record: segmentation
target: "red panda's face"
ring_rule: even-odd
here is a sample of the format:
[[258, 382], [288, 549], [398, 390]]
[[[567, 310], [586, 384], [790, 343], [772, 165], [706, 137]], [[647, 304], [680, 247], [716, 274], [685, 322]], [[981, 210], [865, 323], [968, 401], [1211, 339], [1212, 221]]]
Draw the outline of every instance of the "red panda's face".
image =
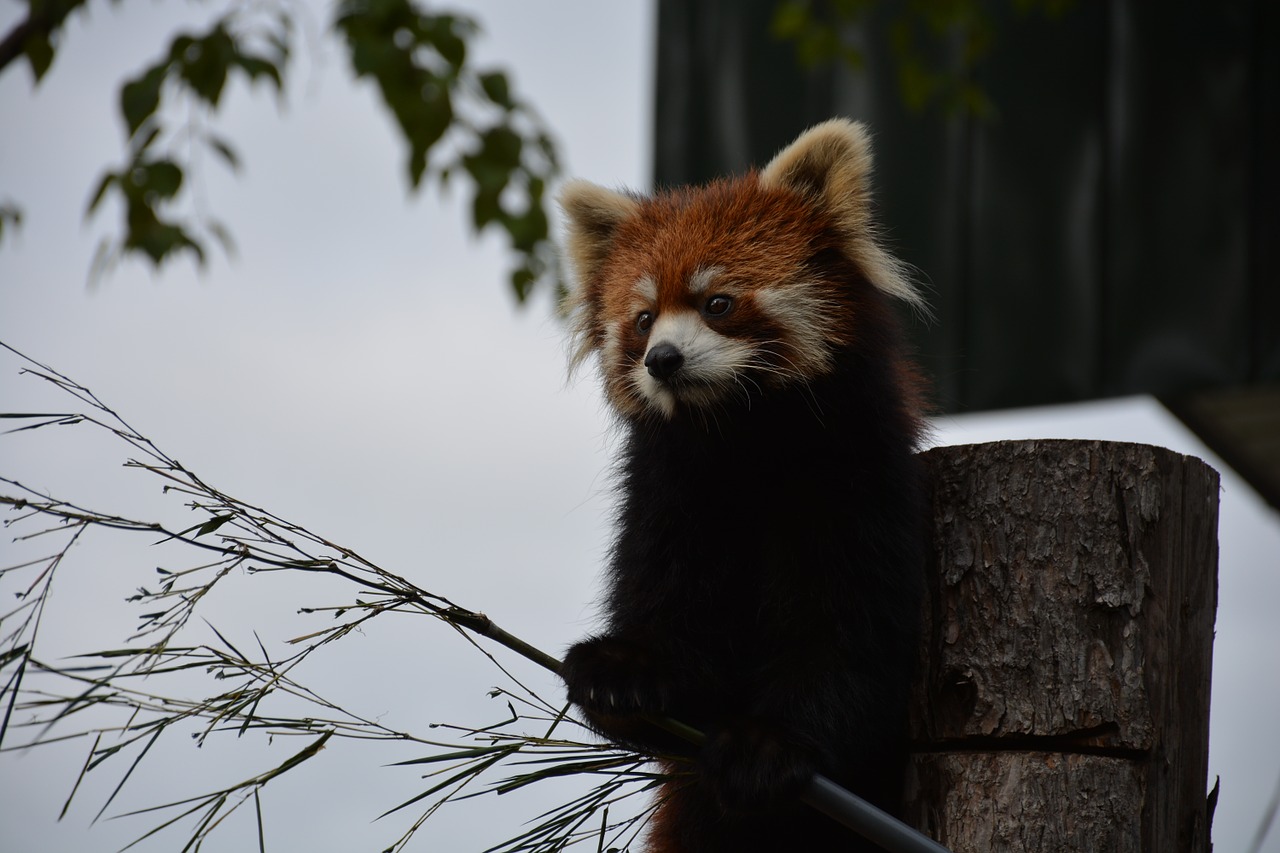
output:
[[746, 402], [782, 387], [810, 382], [832, 370], [836, 352], [856, 339], [859, 313], [869, 294], [896, 297], [922, 308], [923, 301], [901, 268], [875, 241], [869, 202], [870, 149], [864, 128], [852, 122], [833, 120], [809, 129], [758, 173], [701, 188], [673, 191], [645, 199], [581, 182], [570, 183], [560, 197], [568, 219], [568, 246], [579, 280], [570, 300], [576, 336], [575, 364], [598, 352], [609, 400], [623, 416], [671, 418], [684, 411], [709, 415], [738, 399]]
[[609, 256], [600, 269], [599, 300], [590, 321], [610, 401], [624, 416], [655, 415], [669, 419], [682, 410], [709, 411], [793, 383], [804, 383], [830, 370], [833, 349], [844, 343], [853, 321], [849, 287], [831, 281], [815, 258], [822, 248], [827, 224], [795, 194], [762, 189], [754, 177], [642, 202], [635, 216], [619, 225]]

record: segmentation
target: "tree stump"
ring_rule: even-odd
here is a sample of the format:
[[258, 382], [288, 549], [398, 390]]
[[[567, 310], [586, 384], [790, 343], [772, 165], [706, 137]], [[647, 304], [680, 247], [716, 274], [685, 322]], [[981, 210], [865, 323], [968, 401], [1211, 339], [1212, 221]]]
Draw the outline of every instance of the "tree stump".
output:
[[911, 724], [914, 753], [908, 775], [908, 821], [958, 853], [1101, 851], [1108, 853], [1206, 853], [1209, 849], [1206, 798], [1210, 672], [1216, 598], [1218, 474], [1203, 461], [1151, 446], [1103, 442], [1031, 440], [938, 448], [923, 454], [931, 479], [934, 539], [921, 653]]

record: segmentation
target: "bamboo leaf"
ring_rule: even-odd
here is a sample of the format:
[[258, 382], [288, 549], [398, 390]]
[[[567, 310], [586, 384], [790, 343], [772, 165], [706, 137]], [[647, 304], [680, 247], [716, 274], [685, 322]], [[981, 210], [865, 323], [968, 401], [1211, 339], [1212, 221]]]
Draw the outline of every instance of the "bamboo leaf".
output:
[[501, 745], [485, 747], [480, 747], [443, 753], [405, 761], [395, 762], [387, 766], [408, 766], [474, 758], [495, 753], [509, 754], [519, 750], [519, 746]]
[[150, 750], [164, 730], [166, 726], [162, 724], [157, 726], [151, 737], [143, 747], [123, 775], [94, 818], [94, 822], [100, 819], [110, 805], [115, 799], [139, 765], [142, 760]]
[[214, 532], [230, 521], [234, 519], [236, 515], [228, 513], [223, 515], [213, 517], [199, 526], [195, 535], [197, 538]]
[[460, 781], [476, 777], [501, 760], [502, 755], [496, 755], [474, 767], [465, 769], [449, 777], [421, 793], [385, 812], [377, 817], [381, 819], [402, 810], [407, 807], [428, 798]]
[[57, 819], [62, 820], [66, 815], [75, 796], [79, 789], [80, 785], [90, 768], [90, 763], [101, 741], [102, 732], [96, 733], [94, 742], [86, 756], [86, 760], [78, 774], [72, 788], [65, 801]]

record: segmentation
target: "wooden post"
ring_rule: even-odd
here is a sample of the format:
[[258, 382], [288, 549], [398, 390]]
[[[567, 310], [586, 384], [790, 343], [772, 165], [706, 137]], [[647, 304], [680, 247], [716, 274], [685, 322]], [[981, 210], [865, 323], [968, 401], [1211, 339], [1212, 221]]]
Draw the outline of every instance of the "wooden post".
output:
[[1216, 598], [1218, 474], [1203, 461], [1151, 446], [1102, 442], [1027, 441], [936, 448], [924, 454], [932, 480], [934, 544], [922, 654], [911, 723], [915, 751], [909, 772], [907, 820], [957, 853], [1062, 853], [1208, 853], [1206, 798], [1210, 667]]

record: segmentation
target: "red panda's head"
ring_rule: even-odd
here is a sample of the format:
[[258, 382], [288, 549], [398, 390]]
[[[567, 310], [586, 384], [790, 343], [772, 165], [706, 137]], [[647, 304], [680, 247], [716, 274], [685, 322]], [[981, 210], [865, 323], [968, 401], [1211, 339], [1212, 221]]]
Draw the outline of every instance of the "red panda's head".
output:
[[921, 307], [923, 302], [899, 263], [877, 245], [871, 216], [869, 186], [872, 154], [862, 125], [834, 119], [810, 129], [780, 153], [761, 172], [699, 188], [674, 190], [647, 199], [619, 193], [584, 182], [568, 183], [560, 199], [568, 220], [568, 248], [578, 279], [569, 303], [576, 340], [574, 364], [598, 352], [608, 398], [623, 417], [672, 417], [683, 408], [705, 410], [789, 384], [809, 382], [831, 371], [836, 351], [853, 343], [869, 288]]

